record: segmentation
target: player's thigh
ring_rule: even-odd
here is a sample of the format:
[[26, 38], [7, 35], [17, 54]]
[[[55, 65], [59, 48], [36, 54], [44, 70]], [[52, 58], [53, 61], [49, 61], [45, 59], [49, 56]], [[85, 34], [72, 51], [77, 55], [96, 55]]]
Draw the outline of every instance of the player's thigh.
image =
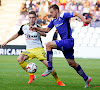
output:
[[70, 49], [62, 51], [66, 59], [73, 59], [74, 61], [74, 51], [73, 47]]
[[50, 47], [51, 48], [56, 49], [57, 47], [56, 42], [55, 41], [51, 41], [46, 44], [46, 48]]
[[57, 46], [57, 49], [63, 51], [71, 49], [74, 45], [74, 39], [66, 39], [64, 40], [57, 40], [55, 41]]
[[39, 60], [47, 60], [46, 54], [43, 48], [37, 48], [37, 50], [35, 52], [35, 58], [37, 58]]
[[25, 56], [24, 59], [25, 60], [30, 60], [34, 58], [35, 58], [35, 52], [34, 51], [36, 50], [32, 49], [27, 49], [20, 54], [23, 54]]

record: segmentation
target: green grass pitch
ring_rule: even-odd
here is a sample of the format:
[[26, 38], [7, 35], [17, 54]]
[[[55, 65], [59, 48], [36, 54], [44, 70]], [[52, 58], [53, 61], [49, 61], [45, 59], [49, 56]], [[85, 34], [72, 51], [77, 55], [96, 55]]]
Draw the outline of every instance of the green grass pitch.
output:
[[[16, 56], [0, 56], [0, 90], [85, 90], [84, 87], [85, 84], [83, 78], [78, 75], [74, 69], [69, 66], [65, 58], [53, 58], [53, 65], [57, 72], [60, 80], [67, 85], [64, 87], [58, 86], [55, 80], [52, 76], [53, 75], [46, 76], [48, 77], [43, 77], [41, 76], [42, 74], [46, 69], [46, 68], [39, 60], [35, 59], [32, 60], [27, 63], [32, 62], [33, 62], [37, 64], [37, 72], [35, 74], [37, 78], [33, 82], [32, 84], [27, 84], [28, 80], [29, 80], [29, 76], [19, 65], [16, 59], [18, 57]], [[100, 90], [100, 59], [77, 59], [76, 57], [75, 61], [79, 64], [80, 64], [83, 69], [87, 75], [92, 77], [92, 80], [90, 84], [89, 88], [85, 89], [88, 90]]]

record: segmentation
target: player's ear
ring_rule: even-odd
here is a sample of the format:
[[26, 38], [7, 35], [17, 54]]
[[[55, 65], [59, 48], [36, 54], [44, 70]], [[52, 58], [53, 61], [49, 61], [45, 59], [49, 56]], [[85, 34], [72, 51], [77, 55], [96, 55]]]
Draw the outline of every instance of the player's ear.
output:
[[35, 22], [37, 19], [37, 17], [35, 17]]
[[57, 14], [59, 11], [57, 8], [56, 10]]

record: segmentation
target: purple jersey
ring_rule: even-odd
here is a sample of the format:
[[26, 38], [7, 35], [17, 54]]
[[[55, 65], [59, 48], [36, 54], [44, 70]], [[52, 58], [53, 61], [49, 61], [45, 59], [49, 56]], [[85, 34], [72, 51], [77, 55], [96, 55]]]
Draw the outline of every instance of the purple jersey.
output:
[[60, 35], [61, 39], [64, 40], [70, 38], [72, 38], [71, 33], [72, 33], [69, 20], [72, 16], [73, 18], [73, 12], [69, 13], [64, 13], [60, 14], [58, 18], [57, 19], [55, 18], [52, 20], [51, 21], [49, 25], [48, 26], [49, 28], [53, 28], [55, 26], [57, 30]]

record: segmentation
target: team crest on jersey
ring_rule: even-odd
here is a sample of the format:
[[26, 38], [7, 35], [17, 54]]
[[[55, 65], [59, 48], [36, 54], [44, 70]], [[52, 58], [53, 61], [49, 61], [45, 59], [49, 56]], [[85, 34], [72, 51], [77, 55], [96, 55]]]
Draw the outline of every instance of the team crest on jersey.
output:
[[55, 40], [58, 42], [59, 44], [59, 40]]
[[61, 19], [62, 18], [59, 18], [59, 22]]
[[58, 27], [64, 24], [62, 23], [58, 24], [56, 24], [55, 27]]

